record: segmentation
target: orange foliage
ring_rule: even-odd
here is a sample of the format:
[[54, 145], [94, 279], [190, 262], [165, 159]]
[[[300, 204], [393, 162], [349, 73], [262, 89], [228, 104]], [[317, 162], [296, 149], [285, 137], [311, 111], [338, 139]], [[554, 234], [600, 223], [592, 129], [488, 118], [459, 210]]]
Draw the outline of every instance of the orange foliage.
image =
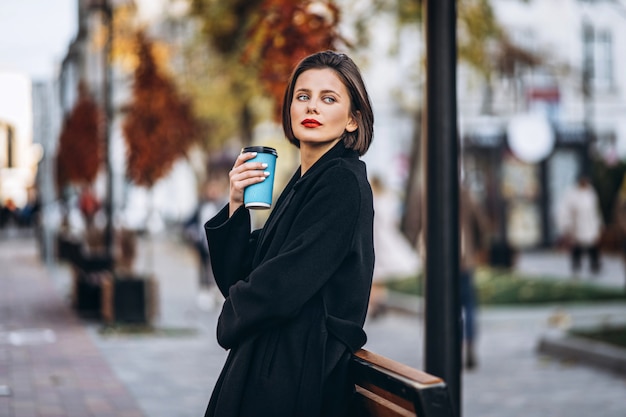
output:
[[342, 40], [338, 32], [340, 13], [339, 9], [332, 0], [265, 0], [261, 6], [259, 13], [260, 19], [252, 28], [248, 35], [249, 41], [243, 55], [244, 62], [259, 62], [259, 76], [264, 87], [275, 101], [275, 117], [279, 119], [284, 91], [287, 80], [294, 66], [299, 60], [312, 53], [329, 49], [334, 50]]
[[160, 73], [157, 67], [152, 50], [152, 43], [141, 31], [137, 37], [139, 64], [135, 71], [132, 102], [127, 108], [127, 113], [123, 126], [127, 147], [127, 174], [132, 181], [138, 185], [150, 187], [158, 180], [168, 173], [177, 159], [184, 156], [191, 145], [199, 136], [199, 125], [193, 115], [190, 103], [178, 94], [172, 81]]
[[60, 137], [57, 155], [57, 184], [63, 186], [69, 183], [79, 184], [84, 183], [92, 183], [96, 177], [98, 173], [103, 154], [103, 114], [89, 94], [83, 82], [79, 83], [79, 97], [72, 111], [64, 123]]

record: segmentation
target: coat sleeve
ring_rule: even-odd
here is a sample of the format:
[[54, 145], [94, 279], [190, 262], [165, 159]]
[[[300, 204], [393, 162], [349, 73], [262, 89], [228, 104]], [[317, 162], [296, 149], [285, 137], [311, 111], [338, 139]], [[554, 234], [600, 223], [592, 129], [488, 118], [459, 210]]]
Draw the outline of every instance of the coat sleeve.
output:
[[253, 252], [259, 231], [250, 232], [251, 227], [249, 211], [241, 206], [229, 219], [229, 207], [227, 205], [204, 225], [211, 261], [211, 265], [216, 283], [222, 294], [226, 297], [230, 287], [238, 281], [246, 278], [251, 268]]
[[254, 331], [260, 331], [279, 324], [296, 315], [300, 309], [324, 284], [339, 268], [351, 249], [361, 203], [359, 183], [353, 172], [340, 166], [335, 166], [326, 171], [308, 191], [306, 202], [298, 208], [298, 213], [277, 256], [263, 262], [251, 272], [248, 280], [238, 282], [231, 287], [223, 307], [218, 324], [218, 342], [227, 349], [235, 346]]

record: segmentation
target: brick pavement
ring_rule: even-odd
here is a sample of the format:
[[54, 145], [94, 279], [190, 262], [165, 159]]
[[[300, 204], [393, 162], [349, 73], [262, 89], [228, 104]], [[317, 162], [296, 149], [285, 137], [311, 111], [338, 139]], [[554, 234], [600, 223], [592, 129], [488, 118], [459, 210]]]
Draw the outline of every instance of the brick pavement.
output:
[[116, 376], [84, 327], [84, 322], [77, 318], [55, 288], [39, 258], [34, 239], [27, 237], [3, 237], [0, 241], [0, 417], [145, 417], [135, 400]]

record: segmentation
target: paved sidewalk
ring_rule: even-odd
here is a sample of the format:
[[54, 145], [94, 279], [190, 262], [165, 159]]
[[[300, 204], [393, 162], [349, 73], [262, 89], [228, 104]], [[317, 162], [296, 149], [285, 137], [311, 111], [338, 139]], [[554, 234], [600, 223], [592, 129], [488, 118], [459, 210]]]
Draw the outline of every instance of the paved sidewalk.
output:
[[605, 253], [601, 254], [601, 269], [598, 273], [594, 274], [590, 272], [588, 258], [583, 259], [582, 267], [578, 274], [573, 275], [568, 251], [562, 250], [545, 250], [543, 251], [522, 252], [519, 256], [516, 263], [516, 269], [521, 272], [533, 275], [542, 275], [561, 280], [573, 280], [581, 282], [588, 282], [604, 286], [619, 288], [626, 288], [626, 268], [622, 259], [618, 254], [609, 254]]
[[33, 238], [14, 237], [10, 239], [3, 238], [0, 242], [0, 417], [145, 417], [136, 400], [116, 375], [93, 341], [85, 327], [85, 323], [77, 318], [53, 286], [49, 275], [40, 262]]
[[[563, 362], [537, 353], [537, 345], [542, 336], [560, 330], [549, 325], [557, 316], [569, 324], [626, 321], [626, 302], [598, 305], [560, 305], [513, 308], [482, 308], [479, 313], [478, 370], [463, 373], [463, 417], [506, 417], [549, 416], [586, 417], [596, 415], [607, 417], [625, 417], [626, 378], [572, 362]], [[217, 312], [200, 310], [196, 305], [195, 260], [190, 250], [171, 240], [157, 239], [154, 245], [154, 269], [160, 282], [162, 309], [160, 325], [166, 327], [196, 328], [198, 333], [193, 337], [180, 337], [141, 339], [129, 337], [99, 338], [97, 343], [118, 373], [138, 399], [149, 417], [196, 417], [202, 414], [212, 388], [227, 354], [215, 343], [215, 328]], [[423, 320], [419, 315], [389, 314], [378, 320], [366, 322], [368, 341], [365, 348], [423, 370]], [[176, 402], [151, 394], [141, 381], [159, 381], [158, 386]], [[531, 256], [544, 256], [538, 253], [520, 260], [530, 268], [534, 263]], [[556, 252], [554, 260], [558, 263], [560, 255]], [[542, 262], [551, 263], [542, 257]]]
[[[56, 337], [38, 345], [16, 346], [0, 341], [0, 386], [9, 385], [14, 390], [11, 397], [0, 397], [0, 416], [14, 417], [79, 415], [84, 416], [201, 417], [226, 354], [214, 341], [217, 312], [198, 309], [195, 259], [191, 250], [173, 239], [156, 237], [152, 245], [140, 239], [140, 258], [136, 264], [137, 270], [153, 270], [160, 285], [161, 314], [156, 324], [163, 332], [145, 336], [119, 333], [102, 333], [99, 324], [76, 319], [64, 300], [69, 280], [69, 270], [61, 264], [47, 272], [39, 263], [33, 240], [0, 241], [0, 332], [5, 335], [20, 329], [51, 329]], [[537, 345], [541, 337], [559, 330], [550, 324], [612, 323], [626, 320], [626, 302], [597, 305], [561, 305], [513, 308], [481, 308], [479, 314], [478, 369], [463, 374], [463, 417], [589, 416], [626, 417], [626, 378], [573, 362], [564, 362], [537, 353]], [[365, 324], [369, 339], [366, 348], [418, 368], [423, 368], [423, 321], [420, 315], [389, 314]], [[59, 404], [69, 403], [73, 400], [84, 403], [83, 414], [35, 414], [33, 407], [46, 408], [51, 400], [58, 411]], [[7, 414], [18, 400], [24, 403], [31, 401], [30, 410], [17, 414]], [[99, 414], [87, 406], [98, 408], [86, 399], [99, 400], [98, 406], [109, 409]], [[547, 265], [560, 262], [557, 254], [552, 258], [542, 258]], [[128, 415], [110, 409], [122, 406], [129, 407]], [[531, 258], [524, 258], [528, 268], [535, 264]], [[10, 272], [11, 279], [5, 278], [6, 264]], [[28, 355], [28, 360], [22, 361], [18, 371], [18, 360]], [[28, 387], [16, 389], [23, 380]], [[30, 393], [25, 400], [23, 392]]]

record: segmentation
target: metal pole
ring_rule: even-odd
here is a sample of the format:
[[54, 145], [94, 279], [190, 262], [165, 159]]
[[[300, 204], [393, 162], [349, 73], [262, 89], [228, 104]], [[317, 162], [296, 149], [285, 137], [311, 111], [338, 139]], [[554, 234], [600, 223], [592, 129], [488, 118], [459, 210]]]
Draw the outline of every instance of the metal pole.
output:
[[456, 0], [426, 0], [424, 6], [427, 67], [424, 149], [425, 189], [425, 201], [424, 224], [426, 257], [425, 266], [425, 370], [444, 379], [449, 388], [453, 407], [456, 415], [461, 417], [461, 341], [462, 335], [459, 284], [459, 184], [456, 91]]
[[584, 132], [585, 140], [581, 171], [590, 177], [591, 172], [590, 155], [591, 146], [594, 139], [591, 125], [593, 117], [592, 98], [593, 100], [593, 79], [592, 81], [594, 66], [593, 60], [594, 36], [595, 36], [593, 27], [588, 18], [585, 14], [583, 17], [583, 75], [582, 83], [583, 87], [584, 125]]
[[103, 56], [104, 67], [103, 78], [104, 83], [103, 98], [105, 111], [104, 146], [105, 146], [104, 153], [106, 176], [106, 193], [104, 205], [106, 218], [105, 237], [105, 242], [106, 254], [109, 259], [113, 259], [113, 241], [114, 237], [113, 230], [113, 181], [110, 146], [110, 135], [113, 116], [112, 105], [112, 72], [111, 55], [113, 31], [113, 15], [111, 6], [108, 0], [102, 0], [102, 11], [104, 16], [107, 33]]

